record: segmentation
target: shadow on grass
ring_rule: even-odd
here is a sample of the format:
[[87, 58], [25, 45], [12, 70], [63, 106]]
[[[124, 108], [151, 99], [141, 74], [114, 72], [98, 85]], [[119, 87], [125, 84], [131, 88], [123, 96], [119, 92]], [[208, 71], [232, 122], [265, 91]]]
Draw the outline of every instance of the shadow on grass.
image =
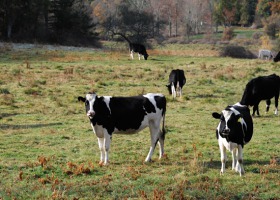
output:
[[18, 113], [11, 113], [13, 114], [9, 113], [0, 113], [0, 120], [2, 118], [14, 116], [18, 115]]
[[53, 126], [62, 125], [62, 123], [50, 123], [46, 124], [38, 124], [22, 125], [16, 125], [4, 124], [0, 124], [0, 130], [4, 130], [13, 129], [17, 130], [20, 129], [24, 129], [39, 128]]

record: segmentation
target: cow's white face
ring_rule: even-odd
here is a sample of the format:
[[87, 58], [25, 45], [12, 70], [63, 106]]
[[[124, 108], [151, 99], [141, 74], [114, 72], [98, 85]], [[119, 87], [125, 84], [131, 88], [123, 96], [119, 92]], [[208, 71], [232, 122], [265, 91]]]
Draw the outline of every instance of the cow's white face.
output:
[[232, 113], [233, 115], [233, 112], [228, 110], [223, 110], [222, 113], [221, 122], [222, 128], [223, 126], [221, 133], [222, 134], [224, 135], [228, 135], [230, 131], [229, 124], [228, 126], [229, 118], [230, 120]]
[[239, 126], [239, 123], [242, 123], [243, 121], [241, 117], [240, 113], [236, 110], [232, 108], [231, 109], [225, 108], [227, 109], [223, 110], [221, 114], [216, 113], [212, 116], [215, 117], [213, 118], [220, 119], [220, 122], [217, 128], [219, 133], [222, 137], [226, 137], [230, 135], [231, 133], [234, 134]]
[[85, 104], [86, 110], [87, 115], [90, 119], [94, 117], [95, 113], [93, 106], [97, 95], [94, 93], [88, 93], [86, 96], [85, 100]]

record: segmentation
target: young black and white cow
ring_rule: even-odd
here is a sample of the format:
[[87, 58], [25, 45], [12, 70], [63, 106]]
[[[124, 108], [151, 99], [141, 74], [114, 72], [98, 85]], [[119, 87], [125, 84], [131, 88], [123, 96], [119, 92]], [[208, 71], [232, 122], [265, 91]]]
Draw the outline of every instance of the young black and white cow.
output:
[[280, 51], [279, 51], [276, 56], [275, 56], [273, 60], [275, 61], [273, 62], [277, 62], [280, 61]]
[[226, 155], [226, 149], [232, 152], [232, 169], [239, 173], [241, 177], [245, 173], [243, 165], [243, 149], [244, 145], [250, 141], [252, 137], [253, 133], [253, 123], [249, 108], [246, 106], [241, 105], [238, 103], [234, 105], [226, 107], [221, 114], [215, 112], [211, 114], [215, 119], [219, 119], [220, 121], [217, 128], [216, 133], [219, 145], [221, 157], [221, 164], [222, 162], [221, 171], [222, 175], [225, 171], [225, 163], [227, 158]]
[[[151, 144], [150, 150], [145, 160], [147, 162], [151, 161], [151, 157], [159, 140], [160, 151], [159, 158], [163, 157], [164, 151], [165, 130], [164, 126], [166, 107], [166, 97], [160, 94], [149, 93], [145, 95], [129, 97], [121, 97], [99, 96], [95, 93], [89, 93], [84, 97], [78, 97], [79, 101], [85, 102], [86, 113], [90, 120], [92, 128], [98, 139], [99, 147], [101, 152], [100, 165], [107, 165], [109, 161], [109, 150], [113, 132], [114, 133], [121, 133], [128, 134], [135, 133], [142, 130], [148, 126], [150, 130]], [[162, 120], [162, 130], [159, 128]]]
[[177, 70], [172, 70], [169, 76], [169, 83], [170, 84], [166, 85], [170, 94], [172, 94], [173, 99], [175, 99], [177, 95], [181, 97], [182, 95], [182, 89], [186, 82], [186, 77], [185, 79], [184, 71], [180, 69], [175, 69]]
[[146, 61], [149, 55], [147, 54], [145, 46], [141, 44], [135, 43], [131, 43], [130, 41], [129, 46], [129, 48], [131, 59], [134, 59], [133, 55], [134, 51], [136, 53], [138, 53], [139, 60], [141, 60], [141, 56], [143, 56], [143, 57]]
[[275, 113], [277, 116], [278, 112], [278, 104], [280, 85], [280, 77], [275, 74], [272, 74], [268, 76], [260, 76], [249, 81], [247, 84], [242, 97], [240, 104], [248, 106], [253, 106], [253, 113], [252, 115], [254, 116], [256, 111], [257, 111], [257, 115], [261, 115], [259, 113], [259, 108], [258, 106], [261, 100], [266, 100], [266, 113], [267, 111], [268, 113], [271, 102], [271, 98], [275, 97]]

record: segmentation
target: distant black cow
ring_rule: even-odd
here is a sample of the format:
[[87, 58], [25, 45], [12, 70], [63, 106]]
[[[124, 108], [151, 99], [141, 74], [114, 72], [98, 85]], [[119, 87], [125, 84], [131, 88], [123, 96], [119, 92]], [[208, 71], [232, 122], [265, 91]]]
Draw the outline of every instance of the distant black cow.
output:
[[133, 53], [138, 53], [139, 61], [141, 58], [142, 55], [146, 61], [148, 57], [149, 56], [144, 45], [143, 44], [135, 43], [131, 42], [124, 34], [120, 33], [114, 33], [115, 35], [119, 35], [125, 39], [129, 44], [129, 50], [131, 59], [134, 59]]
[[175, 99], [177, 95], [181, 97], [182, 95], [182, 89], [186, 82], [186, 77], [185, 79], [184, 71], [180, 69], [175, 69], [177, 70], [172, 70], [169, 76], [169, 83], [170, 84], [166, 85], [170, 94], [172, 94], [173, 99]]
[[[109, 161], [109, 150], [113, 132], [114, 133], [123, 133], [128, 135], [142, 130], [148, 126], [150, 130], [151, 145], [150, 150], [145, 160], [146, 162], [150, 161], [155, 148], [159, 140], [160, 152], [159, 157], [161, 158], [164, 154], [164, 148], [165, 130], [164, 126], [166, 107], [166, 98], [161, 94], [157, 94], [149, 93], [145, 95], [130, 97], [97, 96], [96, 93], [88, 93], [85, 98], [80, 96], [77, 100], [85, 102], [86, 113], [90, 120], [92, 128], [98, 139], [99, 147], [101, 152], [100, 165], [107, 165]], [[162, 130], [160, 130], [160, 125], [162, 121]]]
[[257, 115], [260, 115], [258, 106], [260, 102], [260, 101], [265, 100], [267, 105], [266, 108], [266, 112], [270, 111], [269, 110], [269, 107], [271, 103], [271, 98], [275, 97], [275, 106], [276, 108], [275, 113], [277, 116], [278, 112], [278, 103], [280, 84], [280, 77], [275, 74], [272, 74], [268, 76], [260, 76], [249, 81], [247, 84], [241, 100], [240, 104], [248, 106], [253, 106], [253, 113], [252, 115], [254, 116], [256, 111], [257, 111]]
[[273, 62], [277, 62], [280, 61], [280, 50], [276, 56], [275, 56], [273, 60], [275, 61]]
[[135, 43], [129, 43], [129, 48], [131, 59], [134, 59], [133, 54], [134, 52], [138, 53], [139, 61], [141, 58], [142, 55], [146, 61], [149, 55], [147, 54], [145, 46], [141, 44]]
[[212, 113], [213, 118], [220, 120], [216, 130], [216, 136], [218, 140], [220, 150], [222, 167], [221, 165], [221, 174], [224, 174], [225, 170], [225, 163], [227, 158], [226, 153], [226, 149], [232, 152], [232, 169], [239, 173], [241, 177], [244, 173], [243, 160], [243, 149], [244, 145], [248, 143], [251, 139], [253, 134], [253, 121], [250, 112], [249, 108], [238, 103], [231, 106], [227, 106], [220, 114], [216, 112]]

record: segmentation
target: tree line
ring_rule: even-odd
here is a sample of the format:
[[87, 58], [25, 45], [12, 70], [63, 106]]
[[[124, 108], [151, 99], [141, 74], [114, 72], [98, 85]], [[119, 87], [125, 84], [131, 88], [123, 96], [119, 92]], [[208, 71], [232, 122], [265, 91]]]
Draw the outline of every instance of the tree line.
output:
[[218, 26], [251, 26], [255, 28], [264, 27], [267, 34], [273, 39], [279, 39], [280, 21], [280, 0], [274, 0], [52, 0], [0, 0], [0, 39], [12, 41], [33, 41], [66, 44], [86, 44], [90, 41], [110, 38], [116, 33], [121, 33], [127, 35], [134, 41], [142, 42], [149, 38], [158, 38], [177, 37], [182, 36], [188, 38], [193, 35], [204, 33], [205, 34], [211, 34], [216, 31]]

